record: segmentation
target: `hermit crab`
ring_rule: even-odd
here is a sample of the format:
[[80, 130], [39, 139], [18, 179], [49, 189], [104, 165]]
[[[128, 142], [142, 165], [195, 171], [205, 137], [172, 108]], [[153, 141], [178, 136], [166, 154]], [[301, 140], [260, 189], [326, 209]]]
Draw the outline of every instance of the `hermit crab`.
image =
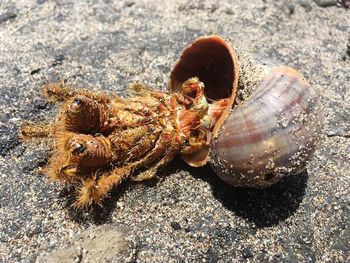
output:
[[316, 96], [302, 75], [289, 67], [257, 62], [244, 53], [238, 53], [219, 36], [205, 36], [197, 39], [185, 49], [173, 68], [169, 78], [168, 92], [153, 91], [140, 84], [132, 84], [133, 96], [126, 98], [83, 90], [75, 89], [59, 84], [48, 84], [45, 88], [45, 95], [49, 100], [62, 103], [60, 114], [51, 124], [42, 124], [26, 123], [22, 125], [20, 133], [23, 140], [35, 137], [49, 137], [52, 142], [52, 155], [44, 172], [53, 180], [58, 180], [75, 188], [77, 195], [75, 206], [86, 207], [94, 203], [100, 204], [111, 189], [128, 178], [137, 181], [146, 180], [154, 177], [158, 170], [170, 162], [176, 154], [180, 154], [187, 164], [197, 167], [204, 165], [208, 162], [222, 179], [232, 185], [262, 188], [269, 186], [284, 176], [300, 173], [315, 150], [320, 124]]

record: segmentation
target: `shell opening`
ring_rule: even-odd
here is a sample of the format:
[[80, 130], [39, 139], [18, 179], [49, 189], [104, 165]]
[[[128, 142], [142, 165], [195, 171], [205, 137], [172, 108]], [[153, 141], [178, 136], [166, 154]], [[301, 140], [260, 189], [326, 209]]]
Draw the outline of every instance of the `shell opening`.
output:
[[[185, 48], [180, 58], [174, 66], [169, 78], [168, 88], [172, 91], [180, 91], [184, 82], [190, 78], [197, 77], [203, 82], [205, 87], [204, 92], [207, 99], [216, 101], [222, 99], [227, 99], [227, 105], [218, 118], [211, 132], [214, 138], [216, 136], [219, 129], [228, 116], [235, 99], [238, 82], [238, 60], [236, 54], [231, 45], [227, 43], [219, 36], [214, 35], [201, 37], [195, 40], [192, 44]], [[182, 153], [183, 160], [190, 165], [196, 167], [206, 165], [209, 155], [210, 148], [209, 145], [195, 153], [187, 155]]]
[[181, 57], [174, 67], [170, 75], [169, 86], [170, 90], [177, 91], [181, 89], [183, 82], [192, 77], [197, 77], [205, 84], [205, 94], [207, 98], [214, 100], [228, 98], [232, 95], [234, 84], [237, 78], [236, 57], [231, 47], [221, 38], [217, 36], [210, 36], [208, 37], [202, 37], [198, 39], [192, 44], [184, 50]]

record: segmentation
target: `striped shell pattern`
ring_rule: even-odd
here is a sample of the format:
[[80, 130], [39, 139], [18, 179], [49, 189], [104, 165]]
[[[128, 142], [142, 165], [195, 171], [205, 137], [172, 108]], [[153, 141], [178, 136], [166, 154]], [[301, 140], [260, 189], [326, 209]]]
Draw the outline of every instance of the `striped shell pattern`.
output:
[[320, 126], [320, 110], [318, 101], [314, 91], [302, 75], [292, 68], [271, 63], [261, 63], [251, 58], [251, 56], [233, 49], [231, 45], [218, 36], [207, 36], [199, 38], [186, 48], [179, 60], [175, 65], [170, 76], [170, 90], [176, 90], [176, 83], [180, 83], [183, 79], [194, 76], [204, 79], [205, 91], [209, 98], [216, 99], [212, 94], [225, 94], [235, 103], [222, 115], [222, 120], [214, 129], [208, 158], [201, 158], [202, 162], [196, 163], [190, 162], [185, 158], [186, 162], [193, 166], [203, 165], [208, 161], [214, 170], [224, 181], [235, 186], [262, 188], [267, 187], [278, 181], [285, 176], [297, 174], [304, 170], [308, 161], [314, 152], [318, 137]]
[[281, 177], [299, 173], [305, 168], [306, 163], [315, 149], [319, 125], [318, 112], [318, 103], [309, 85], [299, 73], [288, 67], [278, 67], [272, 69], [262, 80], [252, 95], [241, 105], [232, 109], [231, 113], [221, 128], [220, 133], [212, 142], [210, 163], [218, 175], [227, 182], [236, 186], [243, 186], [266, 187], [278, 181]]

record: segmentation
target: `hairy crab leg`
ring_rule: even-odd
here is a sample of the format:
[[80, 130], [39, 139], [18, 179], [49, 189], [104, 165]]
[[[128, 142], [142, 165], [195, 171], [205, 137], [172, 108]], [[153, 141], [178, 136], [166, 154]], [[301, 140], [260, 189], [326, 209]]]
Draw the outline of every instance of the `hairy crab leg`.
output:
[[134, 147], [129, 150], [122, 161], [122, 162], [126, 163], [130, 163], [144, 156], [154, 148], [155, 144], [158, 140], [161, 133], [160, 129], [151, 128], [149, 131], [141, 140], [136, 143]]
[[165, 152], [163, 157], [156, 163], [152, 166], [147, 169], [147, 170], [140, 173], [135, 176], [131, 177], [133, 181], [140, 181], [149, 180], [155, 177], [157, 172], [164, 167], [170, 162], [173, 160], [174, 156], [178, 153], [179, 149], [179, 145], [177, 144], [172, 144]]
[[[141, 126], [139, 127], [133, 128], [120, 131], [112, 133], [108, 138], [109, 138], [112, 144], [112, 148], [119, 149], [117, 157], [114, 161], [114, 164], [126, 163], [132, 151], [132, 158], [139, 158], [143, 155], [143, 151], [147, 150], [153, 147], [152, 142], [144, 139], [149, 137], [149, 131], [154, 129], [147, 126]], [[138, 150], [140, 143], [143, 148]]]
[[26, 122], [21, 125], [19, 135], [22, 141], [26, 141], [30, 139], [35, 138], [49, 137], [52, 133], [52, 125], [48, 124], [38, 124], [30, 122]]
[[82, 181], [82, 185], [80, 187], [77, 191], [77, 199], [74, 205], [78, 207], [87, 207], [95, 203], [101, 205], [102, 201], [111, 189], [115, 186], [121, 184], [124, 180], [128, 178], [133, 171], [132, 166], [128, 166], [115, 168], [109, 175], [104, 175], [100, 176], [94, 175], [93, 178], [87, 179]]
[[[73, 89], [72, 87], [64, 85], [63, 83], [49, 83], [43, 87], [43, 92], [45, 97], [51, 102], [59, 102], [66, 101], [74, 97], [79, 96], [85, 96], [97, 101], [106, 100], [106, 102], [110, 102], [109, 96], [108, 96], [102, 92], [94, 92], [84, 89]], [[120, 97], [114, 96], [113, 97], [114, 100], [116, 100]]]
[[[175, 150], [177, 154], [179, 150], [180, 146], [176, 139], [176, 135], [175, 131], [164, 130], [161, 134], [156, 143], [153, 149], [145, 156], [141, 159], [131, 164], [137, 169], [144, 167], [152, 167], [156, 162], [154, 173], [149, 172], [146, 178], [142, 173], [132, 176], [132, 179], [136, 181], [140, 181], [153, 178], [155, 176], [155, 172], [161, 167], [170, 161], [174, 155]], [[158, 163], [160, 164], [156, 167]]]

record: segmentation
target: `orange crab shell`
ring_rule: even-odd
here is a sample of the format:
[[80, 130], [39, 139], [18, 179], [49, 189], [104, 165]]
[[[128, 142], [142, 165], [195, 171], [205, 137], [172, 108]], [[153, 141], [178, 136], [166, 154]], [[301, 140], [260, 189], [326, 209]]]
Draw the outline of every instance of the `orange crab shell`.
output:
[[[212, 100], [228, 99], [227, 106], [213, 128], [212, 135], [215, 137], [218, 131], [228, 116], [235, 99], [238, 83], [238, 59], [236, 54], [232, 47], [223, 39], [216, 35], [201, 37], [192, 42], [189, 46], [184, 49], [181, 56], [175, 64], [170, 74], [168, 85], [169, 90], [173, 92], [180, 90], [184, 81], [192, 77], [197, 77], [205, 84], [205, 95], [207, 99]], [[194, 154], [182, 154], [182, 157], [186, 163], [194, 167], [199, 167], [205, 165], [208, 161], [210, 149], [210, 144]]]

